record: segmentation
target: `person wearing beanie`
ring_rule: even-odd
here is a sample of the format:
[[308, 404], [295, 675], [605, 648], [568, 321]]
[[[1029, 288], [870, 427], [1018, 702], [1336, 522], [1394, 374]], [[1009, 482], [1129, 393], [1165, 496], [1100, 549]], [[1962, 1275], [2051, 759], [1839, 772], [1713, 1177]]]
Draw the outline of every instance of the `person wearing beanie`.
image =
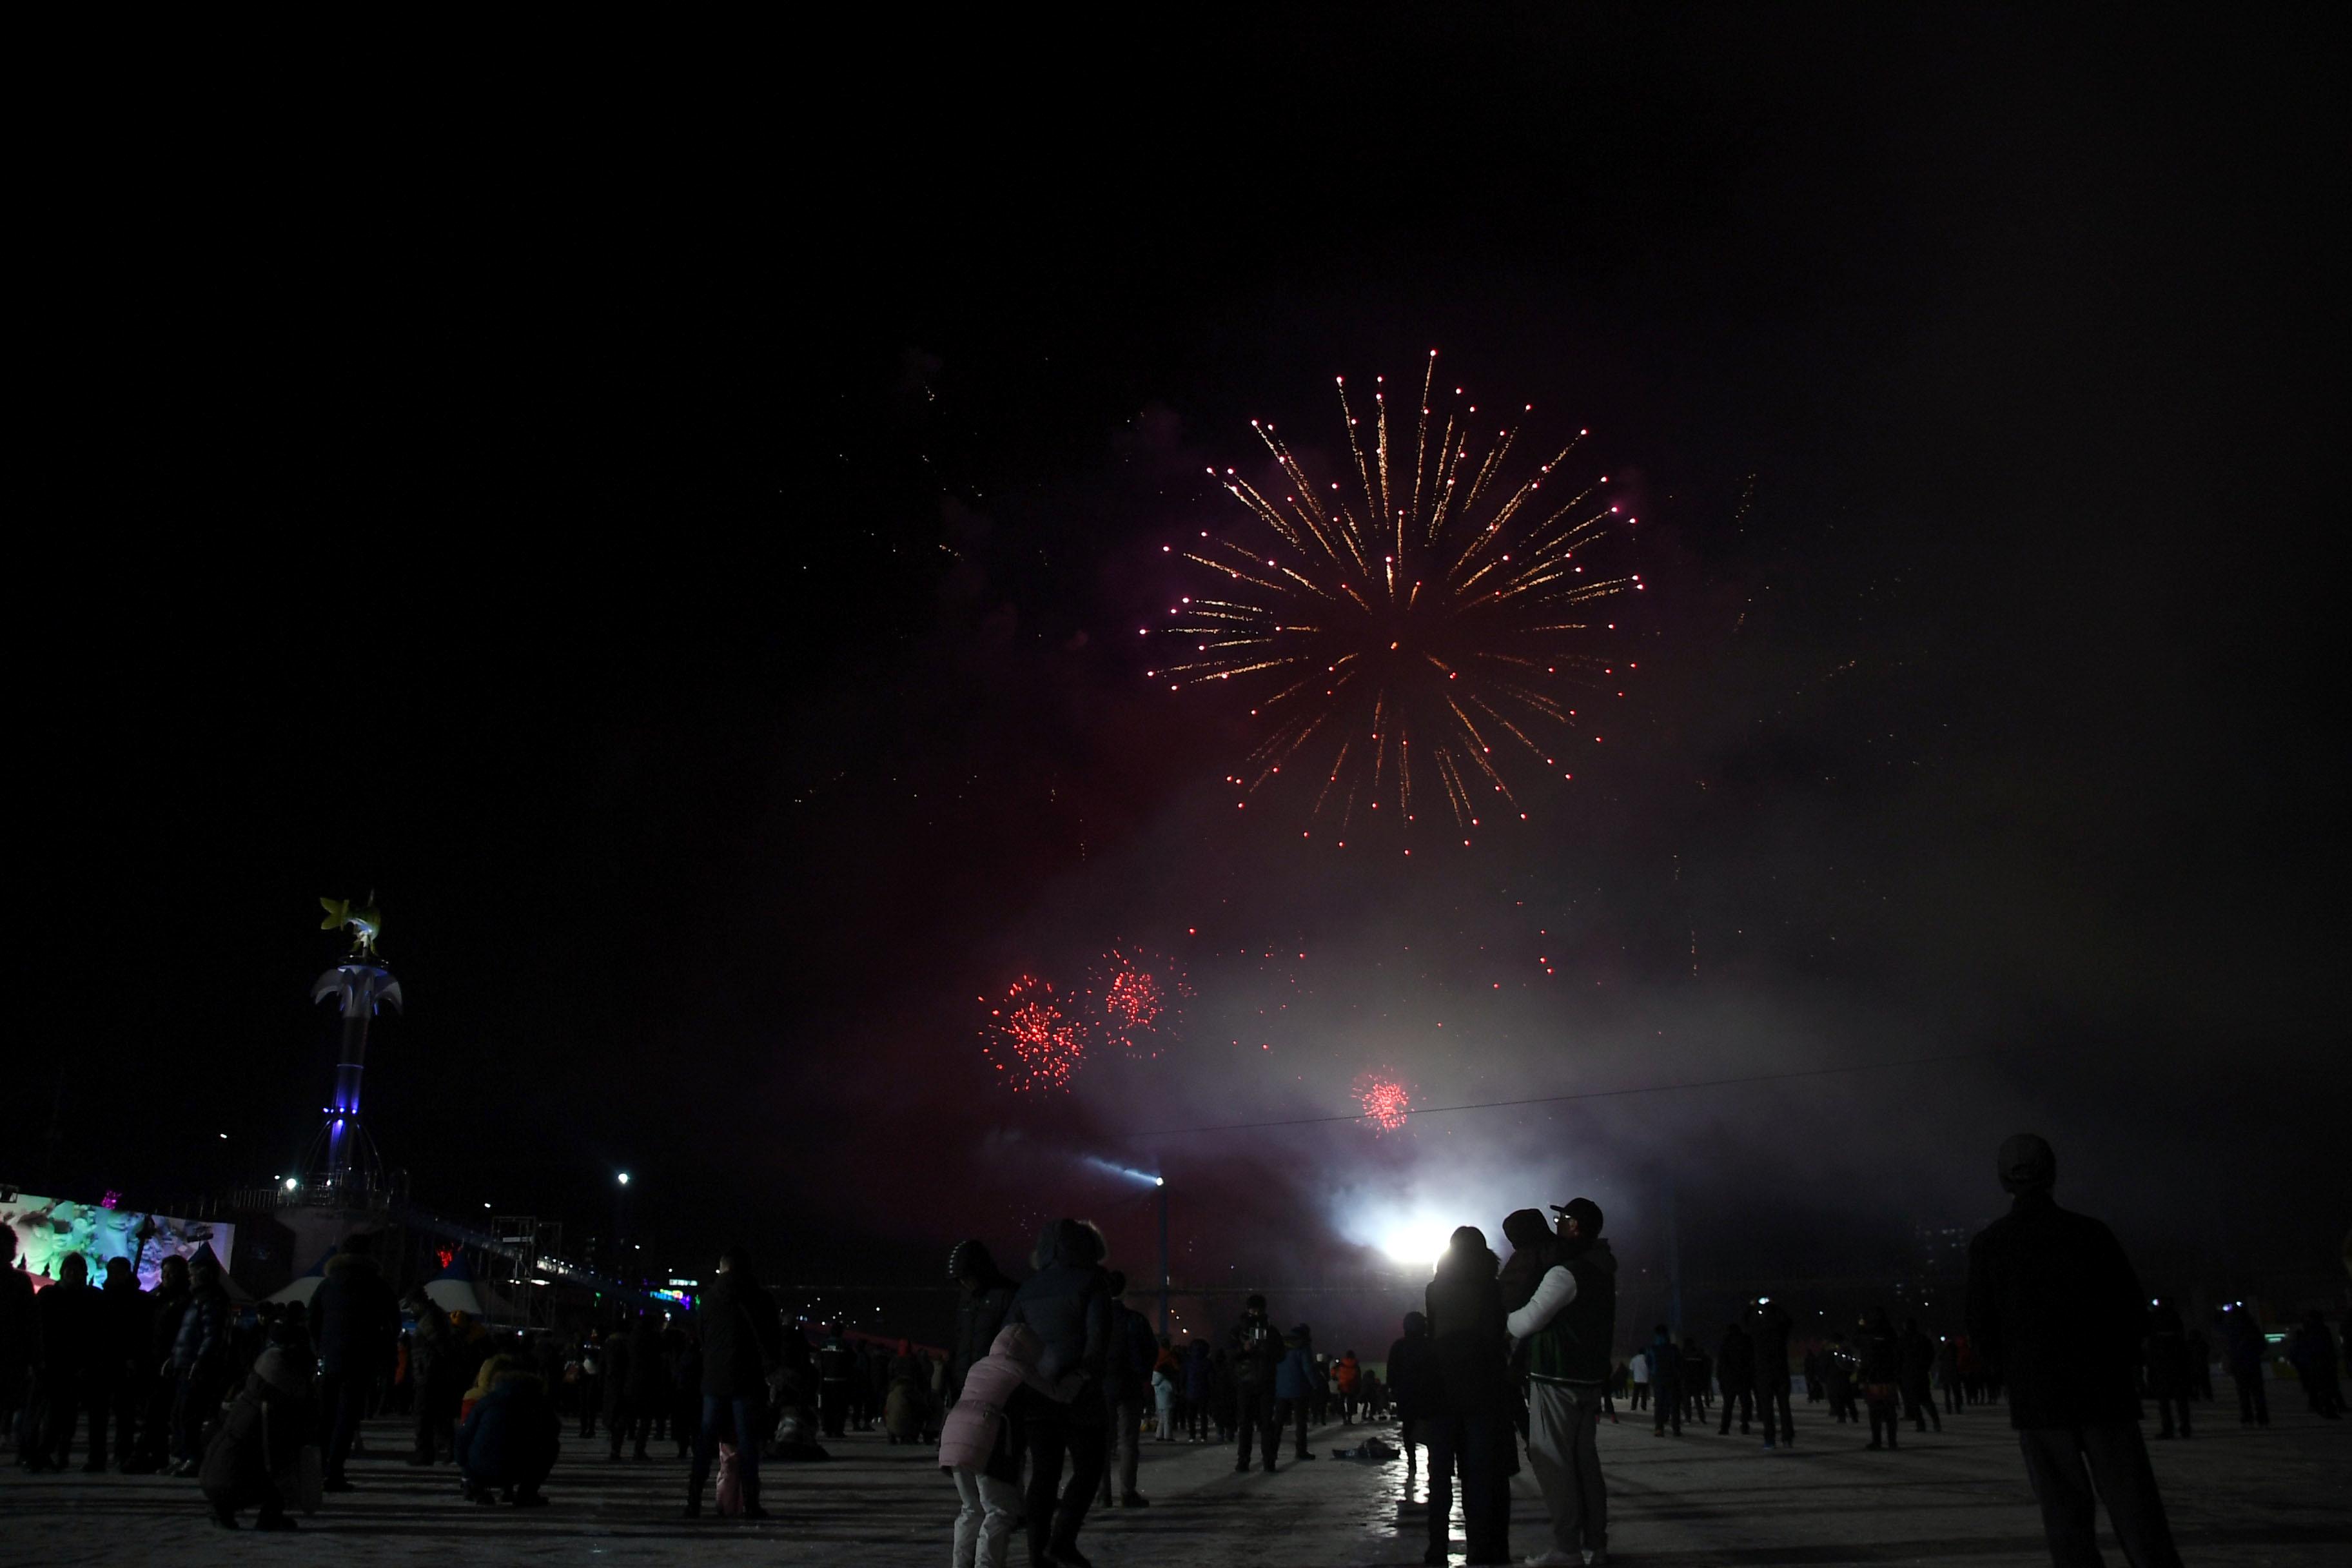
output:
[[[1528, 1347], [1528, 1454], [1549, 1515], [1554, 1539], [1553, 1548], [1529, 1561], [1542, 1568], [1572, 1568], [1581, 1563], [1606, 1563], [1607, 1497], [1597, 1452], [1596, 1423], [1610, 1374], [1614, 1327], [1616, 1258], [1601, 1234], [1603, 1213], [1592, 1200], [1580, 1197], [1557, 1207], [1557, 1235], [1528, 1237], [1524, 1246], [1549, 1261], [1529, 1299], [1508, 1313], [1505, 1326], [1514, 1344]], [[1507, 1220], [1506, 1235], [1520, 1243]]]
[[1276, 1471], [1279, 1429], [1275, 1392], [1276, 1374], [1285, 1352], [1281, 1334], [1272, 1326], [1265, 1296], [1254, 1294], [1246, 1298], [1243, 1317], [1233, 1334], [1231, 1368], [1235, 1396], [1238, 1439], [1237, 1473], [1250, 1469], [1253, 1436], [1258, 1440], [1265, 1471]]
[[2179, 1568], [2179, 1560], [2138, 1426], [2137, 1363], [2147, 1321], [2145, 1298], [2131, 1263], [2106, 1225], [2055, 1205], [2055, 1154], [2042, 1137], [2022, 1132], [2002, 1142], [1996, 1174], [2013, 1203], [2009, 1214], [1980, 1230], [1969, 1246], [1966, 1318], [1971, 1342], [2007, 1390], [2010, 1407], [2054, 1563], [2063, 1568], [2101, 1562], [2095, 1535], [2097, 1500], [2104, 1498], [2116, 1535], [2132, 1568]]

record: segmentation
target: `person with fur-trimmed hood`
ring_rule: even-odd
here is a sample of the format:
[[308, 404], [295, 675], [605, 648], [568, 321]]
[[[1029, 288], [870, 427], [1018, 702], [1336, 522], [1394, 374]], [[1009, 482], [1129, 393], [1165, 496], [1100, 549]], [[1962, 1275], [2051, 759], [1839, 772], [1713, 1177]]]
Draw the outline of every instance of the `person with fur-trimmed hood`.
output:
[[1549, 1249], [1550, 1265], [1541, 1276], [1530, 1299], [1506, 1320], [1507, 1331], [1528, 1348], [1529, 1454], [1553, 1526], [1554, 1548], [1531, 1561], [1546, 1566], [1606, 1563], [1607, 1497], [1597, 1453], [1596, 1423], [1611, 1373], [1614, 1325], [1617, 1261], [1601, 1231], [1604, 1215], [1597, 1204], [1581, 1196], [1554, 1209], [1559, 1224]]
[[315, 1440], [320, 1422], [311, 1343], [299, 1318], [289, 1315], [271, 1327], [270, 1337], [206, 1448], [197, 1477], [215, 1522], [224, 1528], [237, 1529], [239, 1513], [245, 1507], [257, 1507], [257, 1529], [278, 1531], [297, 1528], [285, 1510], [289, 1501], [309, 1510], [317, 1500], [300, 1495], [299, 1464], [302, 1448]]
[[541, 1376], [520, 1365], [494, 1357], [483, 1369], [490, 1387], [474, 1402], [457, 1433], [454, 1451], [467, 1499], [481, 1504], [494, 1503], [501, 1494], [513, 1506], [541, 1506], [549, 1500], [539, 1491], [559, 1456], [562, 1420]]

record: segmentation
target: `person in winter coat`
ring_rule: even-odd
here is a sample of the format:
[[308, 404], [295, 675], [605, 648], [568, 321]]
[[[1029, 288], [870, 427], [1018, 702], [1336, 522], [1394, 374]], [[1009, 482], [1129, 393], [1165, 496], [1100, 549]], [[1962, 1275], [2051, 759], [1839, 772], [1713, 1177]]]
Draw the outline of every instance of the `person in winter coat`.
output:
[[1901, 1389], [1906, 1415], [1917, 1431], [1925, 1431], [1931, 1422], [1937, 1433], [1942, 1428], [1931, 1382], [1939, 1347], [1922, 1331], [1916, 1317], [1907, 1319], [1901, 1340]]
[[767, 1380], [782, 1363], [782, 1316], [773, 1300], [752, 1276], [749, 1252], [737, 1247], [721, 1255], [717, 1274], [705, 1291], [698, 1314], [701, 1331], [700, 1434], [695, 1448], [685, 1511], [688, 1518], [699, 1516], [702, 1494], [714, 1461], [722, 1415], [734, 1435], [741, 1471], [743, 1518], [766, 1518], [759, 1500], [759, 1445], [765, 1429], [763, 1411]]
[[2237, 1392], [2242, 1425], [2269, 1426], [2263, 1356], [2267, 1342], [2253, 1313], [2242, 1303], [2223, 1309], [2221, 1331], [2227, 1369]]
[[1333, 1365], [1332, 1372], [1344, 1424], [1352, 1425], [1357, 1412], [1362, 1369], [1355, 1352], [1349, 1348]]
[[2191, 1436], [2189, 1396], [2191, 1385], [2184, 1327], [2178, 1308], [2169, 1300], [2158, 1300], [2148, 1313], [2148, 1333], [2143, 1352], [2147, 1393], [2157, 1402], [2160, 1422], [2159, 1439], [2173, 1438], [2177, 1412], [2180, 1438]]
[[1681, 1431], [1681, 1356], [1664, 1323], [1654, 1324], [1654, 1336], [1645, 1352], [1650, 1366], [1654, 1436], [1664, 1436], [1670, 1426], [1677, 1438]]
[[840, 1324], [827, 1325], [824, 1340], [816, 1353], [819, 1383], [819, 1401], [822, 1427], [825, 1436], [837, 1439], [844, 1436], [859, 1370], [854, 1350], [844, 1337]]
[[177, 1385], [171, 1370], [172, 1348], [190, 1294], [187, 1259], [173, 1254], [160, 1264], [158, 1288], [152, 1297], [146, 1317], [147, 1341], [140, 1350], [143, 1398], [135, 1448], [126, 1444], [125, 1473], [151, 1474], [171, 1463], [172, 1414]]
[[484, 1367], [491, 1384], [487, 1393], [472, 1405], [456, 1436], [455, 1457], [468, 1499], [486, 1505], [503, 1498], [514, 1506], [542, 1506], [549, 1500], [539, 1491], [559, 1456], [562, 1419], [542, 1379], [534, 1373], [495, 1358]]
[[1897, 1447], [1897, 1416], [1902, 1369], [1902, 1346], [1885, 1307], [1880, 1306], [1861, 1317], [1857, 1328], [1857, 1382], [1867, 1410], [1871, 1435], [1868, 1447], [1892, 1449]]
[[26, 1467], [35, 1445], [28, 1441], [20, 1425], [28, 1413], [37, 1343], [34, 1289], [26, 1274], [16, 1267], [16, 1239], [13, 1226], [0, 1223], [0, 1431], [15, 1437], [18, 1444], [17, 1463]]
[[1774, 1412], [1779, 1414], [1778, 1444], [1793, 1446], [1793, 1422], [1790, 1401], [1791, 1379], [1788, 1351], [1791, 1322], [1784, 1310], [1769, 1297], [1759, 1297], [1746, 1314], [1745, 1323], [1754, 1364], [1754, 1384], [1762, 1429], [1763, 1447], [1776, 1448]]
[[1150, 1505], [1137, 1489], [1139, 1428], [1151, 1391], [1151, 1374], [1159, 1349], [1147, 1319], [1126, 1304], [1127, 1279], [1115, 1269], [1107, 1277], [1110, 1301], [1110, 1347], [1105, 1360], [1104, 1389], [1109, 1441], [1108, 1462], [1100, 1486], [1100, 1500], [1107, 1505], [1112, 1500], [1114, 1482], [1121, 1507], [1142, 1507]]
[[158, 1372], [151, 1358], [152, 1298], [141, 1289], [129, 1258], [118, 1257], [107, 1259], [104, 1283], [100, 1289], [100, 1346], [94, 1364], [96, 1375], [87, 1395], [90, 1423], [89, 1460], [92, 1468], [104, 1469], [110, 1416], [120, 1462], [127, 1471], [133, 1468], [139, 1414], [146, 1405], [149, 1386]]
[[1309, 1327], [1305, 1323], [1296, 1325], [1286, 1338], [1286, 1352], [1277, 1365], [1275, 1387], [1277, 1428], [1289, 1426], [1294, 1433], [1294, 1461], [1313, 1459], [1315, 1456], [1307, 1446], [1311, 1402], [1319, 1375], [1315, 1361]]
[[1176, 1437], [1176, 1412], [1178, 1398], [1177, 1376], [1181, 1374], [1181, 1368], [1163, 1363], [1155, 1366], [1152, 1377], [1153, 1400], [1157, 1417], [1155, 1437], [1160, 1443], [1173, 1442]]
[[[640, 1311], [628, 1330], [625, 1394], [633, 1460], [649, 1460], [646, 1447], [656, 1422], [671, 1403], [668, 1361], [660, 1315], [650, 1311]], [[612, 1453], [617, 1457], [622, 1436], [618, 1424], [614, 1425]]]
[[297, 1528], [286, 1512], [302, 1448], [317, 1440], [320, 1418], [312, 1349], [301, 1319], [289, 1315], [273, 1326], [268, 1343], [257, 1358], [207, 1447], [197, 1476], [214, 1521], [224, 1528], [237, 1529], [239, 1512], [246, 1507], [257, 1508], [257, 1529], [278, 1531]]
[[419, 1467], [431, 1465], [443, 1454], [454, 1455], [455, 1418], [459, 1394], [459, 1346], [446, 1313], [432, 1301], [421, 1286], [413, 1288], [402, 1305], [415, 1322], [410, 1340], [410, 1373], [413, 1389], [415, 1447], [406, 1463]]
[[190, 1290], [173, 1344], [169, 1366], [175, 1387], [173, 1415], [174, 1474], [194, 1476], [203, 1455], [205, 1426], [217, 1412], [230, 1375], [232, 1312], [215, 1255], [205, 1246], [189, 1261]]
[[1187, 1437], [1195, 1443], [1207, 1441], [1211, 1420], [1213, 1360], [1210, 1348], [1204, 1341], [1188, 1339], [1181, 1361], [1181, 1397]]
[[2138, 1427], [2141, 1412], [2135, 1385], [2136, 1364], [2145, 1329], [2145, 1299], [2135, 1270], [2107, 1226], [2054, 1204], [2055, 1154], [2039, 1136], [2021, 1133], [2003, 1142], [1996, 1161], [2001, 1186], [2013, 1196], [2011, 1210], [1970, 1240], [1967, 1295], [1969, 1336], [2004, 1384], [2053, 1560], [2062, 1564], [2096, 1563], [2095, 1508], [2103, 1498], [2119, 1542], [2134, 1568], [2178, 1568], [2179, 1561]]
[[[1046, 1225], [1032, 1258], [1033, 1277], [1020, 1287], [1007, 1313], [1007, 1323], [1026, 1325], [1039, 1340], [1038, 1371], [1058, 1386], [1074, 1373], [1079, 1375], [1076, 1392], [1067, 1401], [1024, 1389], [1015, 1398], [1031, 1471], [1026, 1504], [1026, 1527], [1032, 1561], [1083, 1560], [1076, 1542], [1102, 1477], [1108, 1443], [1104, 1380], [1113, 1322], [1103, 1239], [1094, 1226], [1060, 1218]], [[1071, 1472], [1066, 1489], [1061, 1482], [1066, 1457]]]
[[[80, 1254], [68, 1254], [58, 1267], [58, 1280], [38, 1293], [35, 1302], [37, 1342], [34, 1396], [47, 1413], [36, 1453], [26, 1468], [60, 1469], [67, 1467], [78, 1418], [98, 1380], [104, 1355], [104, 1327], [100, 1292], [88, 1285], [89, 1264]], [[101, 1451], [87, 1468], [103, 1469]]]
[[1002, 1327], [1017, 1287], [997, 1266], [985, 1244], [977, 1238], [959, 1243], [950, 1255], [950, 1276], [958, 1288], [956, 1331], [947, 1366], [947, 1396], [950, 1404], [961, 1396], [961, 1383], [970, 1367], [988, 1352]]
[[1823, 1382], [1833, 1415], [1840, 1424], [1863, 1419], [1855, 1400], [1855, 1374], [1859, 1362], [1843, 1332], [1832, 1335], [1830, 1345], [1822, 1354]]
[[1275, 1472], [1279, 1428], [1276, 1395], [1276, 1373], [1285, 1353], [1281, 1337], [1271, 1324], [1265, 1297], [1254, 1294], [1246, 1299], [1243, 1316], [1234, 1331], [1230, 1366], [1234, 1387], [1238, 1443], [1237, 1473], [1250, 1469], [1252, 1437], [1260, 1439], [1263, 1466], [1267, 1474]]
[[619, 1462], [630, 1428], [638, 1421], [638, 1411], [632, 1400], [635, 1342], [633, 1316], [625, 1310], [603, 1338], [600, 1370], [602, 1373], [602, 1407], [608, 1440], [608, 1462]]
[[1936, 1359], [1936, 1377], [1942, 1394], [1943, 1414], [1961, 1414], [1964, 1408], [1959, 1371], [1958, 1345], [1955, 1338], [1942, 1335], [1938, 1343]]
[[1428, 1398], [1433, 1388], [1434, 1371], [1425, 1314], [1410, 1310], [1402, 1321], [1402, 1335], [1390, 1345], [1388, 1359], [1388, 1389], [1400, 1420], [1400, 1443], [1406, 1459], [1408, 1479], [1415, 1473], [1419, 1445], [1424, 1440], [1423, 1429], [1429, 1413]]
[[2334, 1334], [2319, 1310], [2312, 1308], [2288, 1340], [2288, 1358], [2302, 1383], [2310, 1411], [2326, 1419], [2341, 1419], [2344, 1407], [2339, 1381], [2339, 1360]]
[[1514, 1459], [1507, 1328], [1498, 1283], [1499, 1262], [1475, 1226], [1457, 1227], [1425, 1293], [1425, 1315], [1431, 1330], [1434, 1376], [1428, 1394], [1429, 1489], [1427, 1563], [1447, 1562], [1454, 1476], [1459, 1471], [1469, 1564], [1508, 1563], [1508, 1469]]
[[1716, 1373], [1721, 1389], [1724, 1407], [1717, 1435], [1728, 1435], [1737, 1405], [1740, 1434], [1749, 1435], [1755, 1376], [1753, 1346], [1747, 1331], [1739, 1323], [1729, 1323], [1718, 1345], [1716, 1359]]
[[327, 1436], [324, 1453], [326, 1491], [338, 1492], [352, 1489], [345, 1473], [347, 1458], [378, 1383], [389, 1379], [397, 1352], [401, 1320], [396, 1297], [372, 1258], [356, 1249], [356, 1238], [331, 1259], [309, 1305], [310, 1331], [319, 1357], [319, 1392]]
[[1516, 1345], [1526, 1347], [1528, 1382], [1528, 1451], [1553, 1528], [1554, 1548], [1531, 1560], [1541, 1568], [1576, 1568], [1581, 1562], [1607, 1562], [1607, 1496], [1598, 1458], [1596, 1426], [1608, 1380], [1614, 1327], [1617, 1262], [1602, 1235], [1603, 1211], [1590, 1199], [1579, 1198], [1559, 1207], [1559, 1229], [1542, 1253], [1549, 1264], [1528, 1301], [1507, 1317], [1506, 1328]]
[[902, 1340], [889, 1361], [888, 1384], [885, 1400], [883, 1424], [887, 1439], [893, 1446], [920, 1443], [928, 1422], [929, 1389], [929, 1358], [915, 1353], [909, 1342]]
[[985, 1354], [965, 1367], [960, 1396], [943, 1422], [940, 1447], [940, 1465], [956, 1484], [961, 1505], [955, 1525], [952, 1568], [1010, 1568], [1009, 1536], [1023, 1504], [1019, 1486], [1020, 1453], [1011, 1413], [1017, 1392], [1025, 1388], [1045, 1400], [1066, 1404], [1076, 1395], [1084, 1375], [1075, 1370], [1059, 1380], [1048, 1380], [1040, 1369], [1043, 1343], [1030, 1327], [1017, 1323], [1002, 1328]]

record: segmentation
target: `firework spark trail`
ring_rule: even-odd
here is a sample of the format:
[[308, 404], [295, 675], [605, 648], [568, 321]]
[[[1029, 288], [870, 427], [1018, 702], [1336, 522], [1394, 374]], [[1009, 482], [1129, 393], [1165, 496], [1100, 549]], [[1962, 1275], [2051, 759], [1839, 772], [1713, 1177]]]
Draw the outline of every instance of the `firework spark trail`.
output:
[[1361, 1108], [1363, 1121], [1379, 1135], [1403, 1129], [1411, 1113], [1412, 1092], [1406, 1084], [1382, 1068], [1358, 1075], [1350, 1091]]
[[1006, 1087], [1016, 1093], [1066, 1091], [1086, 1058], [1085, 1036], [1079, 1022], [1062, 1008], [1049, 982], [1026, 973], [1014, 982], [991, 1008], [982, 1032], [984, 1053]]
[[[1183, 638], [1183, 655], [1148, 672], [1179, 690], [1187, 685], [1274, 676], [1277, 689], [1252, 699], [1251, 712], [1270, 723], [1231, 779], [1246, 794], [1276, 785], [1284, 771], [1319, 772], [1305, 837], [1335, 815], [1344, 835], [1360, 797], [1381, 816], [1414, 820], [1416, 773], [1436, 778], [1458, 828], [1477, 826], [1482, 798], [1519, 806], [1491, 742], [1558, 768], [1574, 711], [1570, 688], [1595, 689], [1612, 626], [1567, 617], [1570, 607], [1646, 587], [1638, 573], [1588, 577], [1582, 556], [1633, 523], [1601, 496], [1608, 480], [1564, 480], [1559, 469], [1591, 436], [1580, 428], [1530, 471], [1513, 461], [1534, 410], [1482, 424], [1475, 403], [1440, 411], [1431, 351], [1409, 464], [1390, 419], [1383, 378], [1376, 378], [1369, 443], [1343, 376], [1335, 380], [1347, 450], [1365, 513], [1360, 521], [1342, 482], [1318, 482], [1270, 422], [1252, 421], [1281, 484], [1265, 489], [1231, 468], [1207, 470], [1266, 532], [1247, 542], [1202, 531], [1198, 543], [1168, 551], [1223, 577], [1219, 597], [1180, 600], [1160, 634]], [[1424, 742], [1422, 770], [1409, 765], [1413, 737]]]
[[1106, 952], [1090, 974], [1086, 1011], [1087, 1026], [1098, 1033], [1103, 1043], [1134, 1058], [1155, 1059], [1167, 1047], [1181, 1042], [1184, 1001], [1195, 994], [1181, 969], [1171, 957], [1120, 943]]

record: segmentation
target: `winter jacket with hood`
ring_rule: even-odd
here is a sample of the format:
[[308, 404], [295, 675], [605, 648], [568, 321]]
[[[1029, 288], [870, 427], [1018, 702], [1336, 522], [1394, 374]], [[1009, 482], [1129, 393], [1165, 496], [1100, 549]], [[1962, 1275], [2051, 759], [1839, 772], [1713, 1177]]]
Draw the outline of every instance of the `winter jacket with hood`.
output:
[[217, 1364], [228, 1351], [232, 1306], [215, 1268], [193, 1268], [191, 1291], [181, 1317], [172, 1352], [173, 1371], [185, 1373]]
[[1008, 1480], [1017, 1479], [1019, 1462], [1009, 1436], [1006, 1414], [1015, 1390], [1025, 1385], [1052, 1399], [1066, 1400], [1076, 1393], [1076, 1381], [1060, 1387], [1044, 1375], [1038, 1363], [1043, 1343], [1030, 1327], [1016, 1323], [1001, 1330], [986, 1354], [967, 1370], [961, 1395], [945, 1417], [940, 1435], [940, 1459], [943, 1469], [969, 1468]]
[[535, 1487], [551, 1470], [560, 1449], [560, 1417], [541, 1379], [528, 1371], [503, 1370], [495, 1374], [490, 1390], [473, 1405], [455, 1438], [455, 1459], [462, 1474], [479, 1487]]
[[1072, 1372], [1080, 1373], [1087, 1384], [1099, 1384], [1110, 1349], [1112, 1316], [1099, 1237], [1089, 1227], [1066, 1218], [1048, 1225], [1039, 1242], [1034, 1276], [1017, 1289], [1007, 1313], [1007, 1324], [1026, 1324], [1040, 1340], [1039, 1370], [1048, 1379], [1057, 1382]]
[[311, 1355], [298, 1333], [296, 1344], [272, 1344], [261, 1353], [203, 1456], [198, 1479], [207, 1500], [224, 1510], [283, 1500], [277, 1479], [289, 1472], [304, 1445], [316, 1440], [318, 1420]]

